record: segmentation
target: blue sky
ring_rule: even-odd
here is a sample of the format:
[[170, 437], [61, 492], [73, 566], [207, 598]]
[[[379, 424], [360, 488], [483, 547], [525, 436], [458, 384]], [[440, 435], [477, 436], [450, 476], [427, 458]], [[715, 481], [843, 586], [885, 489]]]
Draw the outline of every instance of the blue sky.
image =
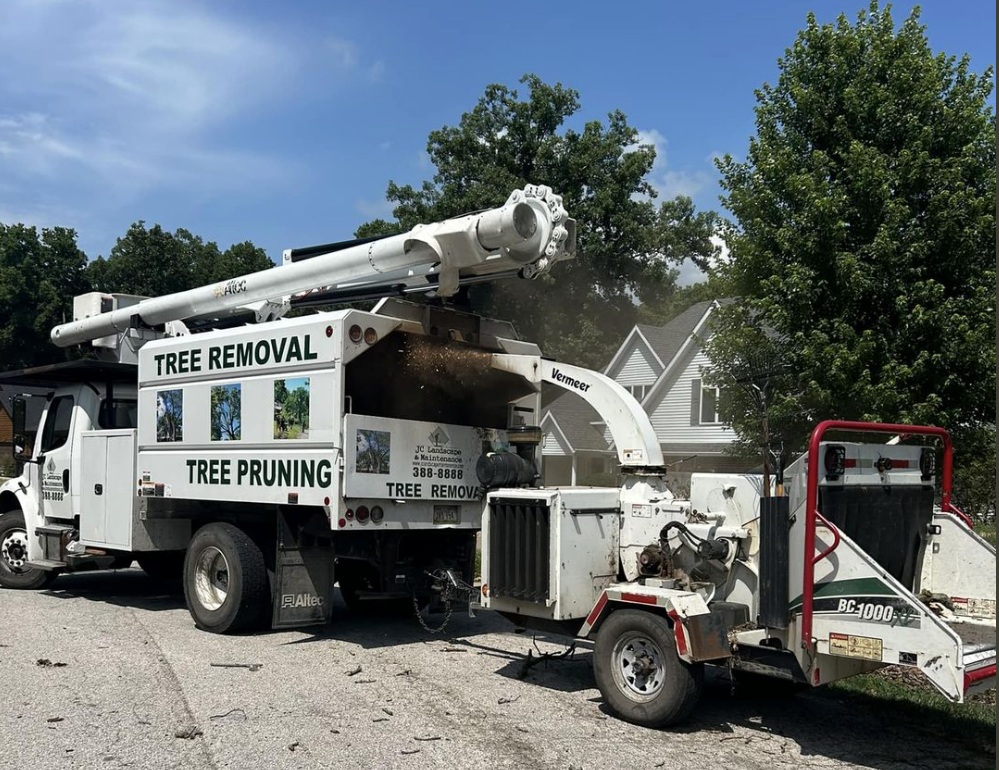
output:
[[[825, 22], [844, 11], [852, 17], [863, 4], [770, 2], [660, 3], [435, 3], [405, 3], [112, 1], [107, 0], [3, 0], [0, 4], [0, 221], [75, 227], [88, 255], [106, 254], [135, 219], [189, 229], [223, 246], [250, 238], [277, 260], [281, 249], [346, 238], [361, 221], [391, 214], [383, 196], [387, 180], [416, 183], [433, 173], [424, 149], [429, 130], [456, 122], [492, 81], [513, 85], [527, 71], [572, 87], [581, 93], [580, 123], [619, 107], [661, 153], [651, 180], [664, 195], [689, 194], [701, 208], [719, 208], [717, 177], [711, 159], [717, 153], [743, 154], [753, 127], [753, 89], [776, 76], [775, 61], [802, 25], [809, 7]], [[996, 8], [994, 2], [932, 2], [923, 3], [923, 17], [934, 50], [970, 54], [978, 72], [996, 61]], [[900, 20], [911, 6], [898, 5], [894, 15]], [[697, 277], [686, 267], [685, 281]]]

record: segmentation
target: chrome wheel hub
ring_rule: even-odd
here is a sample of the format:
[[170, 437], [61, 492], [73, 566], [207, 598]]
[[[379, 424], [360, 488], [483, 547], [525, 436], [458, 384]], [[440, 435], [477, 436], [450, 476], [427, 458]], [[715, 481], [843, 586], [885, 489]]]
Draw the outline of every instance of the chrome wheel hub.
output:
[[0, 544], [0, 557], [12, 572], [21, 573], [27, 571], [28, 543], [26, 530], [15, 529], [7, 532]]
[[643, 702], [650, 700], [662, 689], [665, 677], [664, 655], [658, 644], [650, 638], [637, 634], [625, 635], [617, 641], [612, 652], [612, 667], [615, 680], [620, 690], [631, 699]]
[[229, 566], [223, 553], [217, 547], [209, 546], [199, 554], [195, 569], [195, 592], [199, 602], [204, 608], [210, 611], [215, 611], [222, 607], [228, 595], [229, 585]]

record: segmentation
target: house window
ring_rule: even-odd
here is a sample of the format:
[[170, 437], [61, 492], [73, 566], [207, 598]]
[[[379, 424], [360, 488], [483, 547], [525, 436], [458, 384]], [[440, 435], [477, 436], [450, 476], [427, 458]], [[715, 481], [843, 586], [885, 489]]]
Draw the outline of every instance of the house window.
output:
[[625, 387], [637, 401], [641, 402], [644, 399], [651, 387], [651, 385], [630, 385]]
[[702, 386], [700, 390], [700, 424], [716, 424], [720, 422], [718, 411], [719, 403], [719, 389], [715, 387]]

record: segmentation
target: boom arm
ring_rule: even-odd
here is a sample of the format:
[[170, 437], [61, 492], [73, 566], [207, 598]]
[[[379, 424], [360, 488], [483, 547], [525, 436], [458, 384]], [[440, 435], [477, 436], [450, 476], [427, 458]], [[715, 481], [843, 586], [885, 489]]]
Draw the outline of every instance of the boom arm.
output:
[[54, 344], [63, 347], [122, 333], [138, 322], [148, 327], [213, 314], [220, 314], [255, 303], [308, 291], [317, 287], [330, 287], [368, 282], [383, 283], [436, 275], [436, 286], [427, 284], [427, 290], [435, 289], [438, 295], [451, 296], [463, 278], [505, 274], [516, 269], [523, 278], [532, 278], [548, 270], [556, 261], [571, 258], [575, 248], [575, 224], [562, 206], [562, 199], [545, 186], [528, 186], [523, 190], [515, 190], [502, 207], [416, 227], [409, 232], [323, 254], [309, 259], [237, 277], [227, 281], [139, 302], [135, 305], [58, 325], [50, 332]]
[[574, 393], [589, 403], [605, 421], [612, 436], [621, 466], [632, 469], [662, 468], [664, 461], [659, 441], [647, 414], [631, 394], [615, 381], [601, 374], [581, 367], [554, 362], [537, 356], [508, 354], [492, 354], [492, 367], [519, 375], [532, 382], [549, 382]]

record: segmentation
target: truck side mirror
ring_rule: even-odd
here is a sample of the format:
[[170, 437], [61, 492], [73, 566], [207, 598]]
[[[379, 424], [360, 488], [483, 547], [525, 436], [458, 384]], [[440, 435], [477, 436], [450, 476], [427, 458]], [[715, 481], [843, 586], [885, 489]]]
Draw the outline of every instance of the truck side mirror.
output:
[[23, 397], [17, 396], [12, 401], [12, 408], [11, 412], [13, 441], [12, 439], [12, 452], [15, 460], [20, 461], [26, 459], [27, 438], [26, 433], [26, 402]]

